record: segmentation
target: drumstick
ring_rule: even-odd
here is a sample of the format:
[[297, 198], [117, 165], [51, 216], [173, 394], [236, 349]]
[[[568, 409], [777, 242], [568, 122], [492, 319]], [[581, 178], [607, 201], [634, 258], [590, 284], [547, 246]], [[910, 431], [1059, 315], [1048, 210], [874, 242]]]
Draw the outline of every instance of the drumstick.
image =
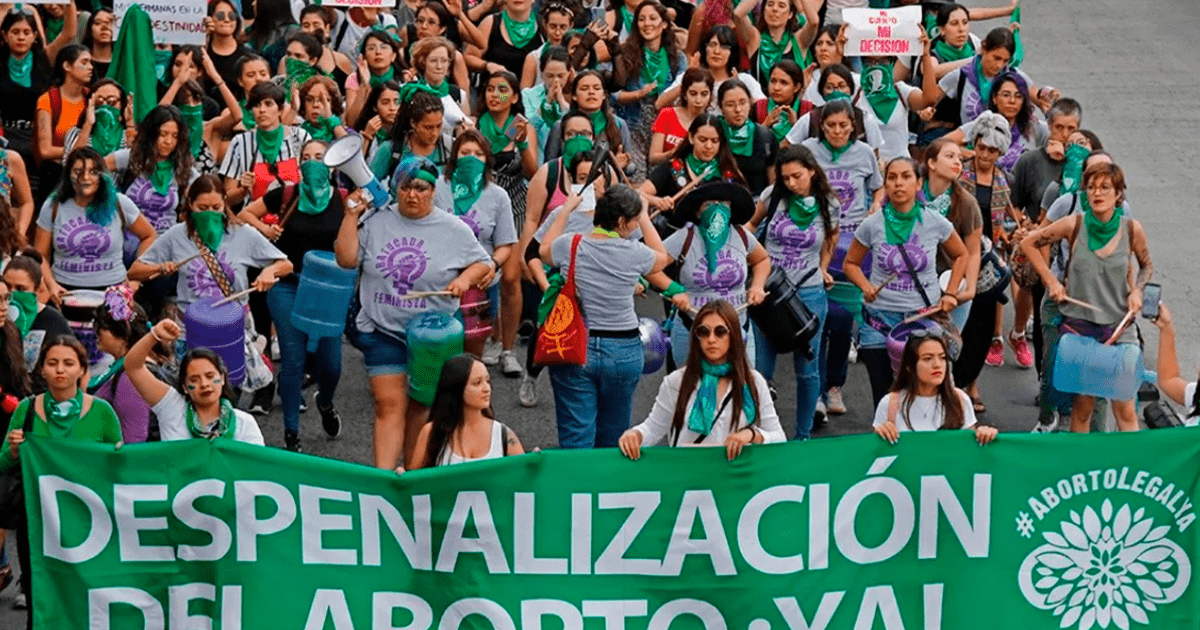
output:
[[939, 307], [933, 306], [920, 311], [913, 315], [903, 320], [901, 324], [911, 323], [931, 315], [939, 311]]
[[715, 167], [709, 165], [702, 173], [698, 174], [674, 195], [671, 198], [673, 205], [710, 175]]
[[213, 304], [214, 307], [223, 305], [248, 295], [256, 290], [253, 287], [230, 295], [218, 301]]
[[1132, 323], [1132, 319], [1135, 315], [1135, 311], [1129, 311], [1117, 326], [1112, 336], [1106, 341], [1104, 345], [1111, 345], [1119, 338], [1129, 324]]
[[[176, 267], [181, 267], [200, 257], [203, 254], [198, 253], [175, 263]], [[151, 274], [148, 279], [154, 279], [164, 274], [157, 270]]]
[[897, 275], [894, 273], [890, 273], [884, 280], [874, 287], [876, 291], [880, 290], [885, 286], [892, 281], [896, 279]]
[[1064, 301], [1074, 304], [1081, 307], [1087, 308], [1093, 310], [1098, 310], [1098, 308], [1091, 304], [1068, 296], [1064, 296]]
[[401, 297], [404, 299], [417, 299], [438, 296], [449, 296], [453, 294], [449, 291], [443, 291], [436, 291], [414, 292], [409, 293]]

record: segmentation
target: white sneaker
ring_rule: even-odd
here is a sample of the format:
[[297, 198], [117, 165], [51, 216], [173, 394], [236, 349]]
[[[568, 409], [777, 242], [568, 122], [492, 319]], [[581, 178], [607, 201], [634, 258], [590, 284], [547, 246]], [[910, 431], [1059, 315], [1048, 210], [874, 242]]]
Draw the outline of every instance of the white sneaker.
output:
[[277, 362], [281, 361], [281, 355], [278, 337], [272, 338], [270, 347], [271, 357], [272, 361]]
[[507, 377], [514, 378], [521, 376], [524, 372], [520, 362], [512, 350], [505, 350], [500, 353], [499, 358], [502, 373]]
[[831, 415], [841, 415], [846, 413], [847, 411], [840, 388], [836, 387], [831, 387], [826, 394], [825, 399], [827, 413]]
[[13, 609], [18, 610], [24, 610], [28, 608], [26, 596], [23, 592], [17, 594], [14, 600]]
[[827, 411], [825, 402], [819, 399], [817, 402], [814, 413], [813, 422], [813, 427], [826, 424], [826, 411]]
[[854, 364], [857, 362], [858, 352], [858, 345], [856, 341], [852, 341], [848, 354], [848, 364]]
[[501, 344], [489, 338], [486, 342], [481, 361], [488, 366], [494, 366], [499, 363], [501, 354], [503, 349]]
[[529, 408], [536, 407], [538, 403], [538, 398], [536, 388], [536, 379], [526, 373], [522, 378], [519, 387], [519, 404], [523, 407]]

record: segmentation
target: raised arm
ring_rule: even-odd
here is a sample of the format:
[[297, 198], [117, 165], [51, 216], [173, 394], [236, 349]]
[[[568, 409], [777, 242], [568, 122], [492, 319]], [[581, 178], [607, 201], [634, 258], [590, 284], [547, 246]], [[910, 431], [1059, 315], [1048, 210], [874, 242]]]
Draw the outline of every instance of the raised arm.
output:
[[172, 347], [180, 332], [178, 324], [168, 318], [154, 326], [149, 335], [144, 335], [127, 353], [124, 358], [124, 370], [141, 397], [152, 407], [158, 404], [171, 388], [155, 376], [146, 368], [146, 360], [157, 342]]

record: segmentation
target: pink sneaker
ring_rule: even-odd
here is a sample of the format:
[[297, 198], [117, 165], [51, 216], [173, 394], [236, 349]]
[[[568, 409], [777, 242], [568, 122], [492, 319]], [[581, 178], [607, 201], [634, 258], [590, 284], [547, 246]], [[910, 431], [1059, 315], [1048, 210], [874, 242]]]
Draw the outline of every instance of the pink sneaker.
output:
[[1033, 366], [1033, 357], [1026, 339], [1024, 333], [1018, 333], [1014, 330], [1009, 335], [1008, 342], [1014, 353], [1018, 366], [1023, 369], [1027, 369]]
[[988, 366], [999, 367], [1004, 365], [1004, 348], [1003, 343], [1000, 337], [995, 337], [991, 342], [985, 361]]

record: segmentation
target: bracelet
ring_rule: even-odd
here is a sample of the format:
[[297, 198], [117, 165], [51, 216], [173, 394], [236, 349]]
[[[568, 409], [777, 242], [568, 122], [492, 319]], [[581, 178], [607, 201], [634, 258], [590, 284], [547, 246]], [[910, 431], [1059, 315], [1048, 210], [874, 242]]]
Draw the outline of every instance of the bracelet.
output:
[[677, 281], [672, 281], [670, 285], [666, 289], [662, 291], [662, 295], [668, 298], [670, 298], [681, 293], [686, 293], [686, 288]]

